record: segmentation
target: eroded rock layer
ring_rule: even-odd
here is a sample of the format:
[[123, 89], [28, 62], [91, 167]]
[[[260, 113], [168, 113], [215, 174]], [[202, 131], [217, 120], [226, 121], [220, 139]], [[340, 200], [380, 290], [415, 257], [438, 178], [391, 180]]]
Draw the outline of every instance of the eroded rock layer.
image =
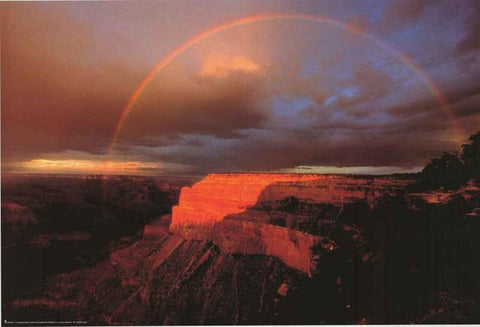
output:
[[[382, 177], [367, 177], [361, 178], [353, 176], [302, 174], [241, 174], [211, 174], [191, 187], [185, 187], [181, 190], [179, 205], [173, 207], [170, 231], [188, 240], [211, 240], [226, 253], [266, 254], [276, 256], [290, 266], [309, 274], [312, 261], [312, 249], [322, 241], [320, 237], [292, 230], [286, 227], [272, 225], [268, 217], [250, 209], [290, 197], [294, 197], [302, 202], [330, 204], [340, 206], [363, 199], [371, 205], [381, 195], [396, 193], [406, 185], [409, 181]], [[232, 219], [224, 220], [228, 215], [230, 218], [246, 212], [242, 219]]]
[[211, 174], [201, 181], [195, 184], [191, 187], [186, 187], [182, 188], [178, 205], [172, 208], [172, 222], [170, 226], [171, 231], [178, 234], [187, 239], [191, 239], [202, 240], [211, 238], [214, 225], [226, 216], [230, 214], [240, 213], [256, 203], [267, 186], [280, 182], [301, 182], [312, 181], [319, 178], [317, 175], [266, 174]]
[[271, 255], [277, 257], [289, 266], [309, 274], [316, 264], [311, 250], [316, 247], [320, 247], [326, 249], [333, 249], [334, 245], [325, 241], [323, 237], [313, 235], [283, 227], [248, 221], [244, 219], [235, 219], [238, 217], [230, 217], [221, 221], [215, 225], [212, 240], [221, 250], [224, 253], [237, 253], [250, 254]]

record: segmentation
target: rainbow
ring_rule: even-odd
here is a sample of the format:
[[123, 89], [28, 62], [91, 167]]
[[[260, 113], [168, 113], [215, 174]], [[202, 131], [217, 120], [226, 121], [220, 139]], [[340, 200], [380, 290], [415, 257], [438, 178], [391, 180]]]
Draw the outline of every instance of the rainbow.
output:
[[136, 101], [154, 77], [182, 53], [197, 44], [221, 32], [237, 27], [252, 23], [279, 20], [297, 20], [330, 25], [337, 28], [347, 31], [360, 36], [386, 51], [390, 54], [398, 61], [413, 71], [437, 100], [447, 117], [456, 136], [460, 133], [461, 129], [456, 120], [456, 118], [447, 100], [432, 80], [413, 60], [406, 55], [396, 50], [386, 43], [358, 28], [324, 16], [305, 14], [279, 13], [265, 13], [241, 18], [218, 25], [204, 31], [188, 40], [180, 45], [161, 60], [143, 80], [136, 88], [123, 109], [114, 130], [109, 149], [111, 153], [118, 140], [122, 128]]

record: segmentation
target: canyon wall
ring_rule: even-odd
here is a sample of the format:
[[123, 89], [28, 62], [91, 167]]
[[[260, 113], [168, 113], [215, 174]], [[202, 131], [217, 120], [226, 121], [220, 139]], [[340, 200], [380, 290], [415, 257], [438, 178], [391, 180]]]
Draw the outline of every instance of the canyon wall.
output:
[[211, 174], [201, 181], [195, 184], [191, 187], [185, 187], [181, 189], [179, 201], [179, 205], [172, 207], [172, 221], [170, 227], [171, 231], [178, 234], [187, 239], [191, 239], [202, 240], [211, 238], [214, 225], [228, 215], [242, 212], [257, 203], [266, 187], [277, 182], [303, 182], [317, 180], [319, 175], [268, 174]]
[[[227, 253], [239, 252], [249, 254], [264, 254], [277, 256], [287, 264], [304, 272], [310, 273], [312, 248], [321, 241], [321, 237], [291, 230], [285, 227], [270, 225], [268, 214], [252, 208], [290, 197], [294, 197], [303, 202], [332, 204], [340, 207], [359, 200], [364, 200], [371, 204], [379, 197], [385, 194], [393, 194], [404, 188], [410, 181], [384, 177], [361, 177], [341, 175], [295, 174], [263, 174], [239, 173], [237, 174], [212, 174], [190, 187], [182, 188], [178, 205], [173, 207], [170, 231], [188, 240], [211, 240]], [[240, 220], [234, 215], [243, 214]]]
[[[309, 274], [316, 264], [311, 250], [316, 246], [322, 246], [323, 237], [312, 235], [287, 228], [279, 226], [265, 224], [261, 224], [240, 219], [231, 219], [230, 217], [221, 221], [215, 225], [212, 237], [212, 241], [221, 249], [222, 253], [239, 253], [248, 254], [271, 255], [278, 258], [288, 265]], [[326, 243], [324, 247], [329, 246]]]

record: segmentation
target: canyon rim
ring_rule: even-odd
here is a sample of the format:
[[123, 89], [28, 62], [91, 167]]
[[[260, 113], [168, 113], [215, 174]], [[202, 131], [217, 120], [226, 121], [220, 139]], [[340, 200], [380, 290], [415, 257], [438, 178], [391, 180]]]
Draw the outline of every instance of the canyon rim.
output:
[[38, 2], [0, 1], [1, 83], [1, 320], [4, 326], [196, 325], [480, 324], [480, 77], [479, 2], [475, 0], [327, 0], [225, 1], [221, 0]]

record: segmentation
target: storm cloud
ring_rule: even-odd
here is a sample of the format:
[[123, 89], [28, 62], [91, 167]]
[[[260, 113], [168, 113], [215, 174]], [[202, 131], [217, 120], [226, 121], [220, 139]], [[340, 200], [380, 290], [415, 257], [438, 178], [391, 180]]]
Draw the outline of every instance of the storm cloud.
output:
[[[477, 1], [463, 1], [458, 5], [466, 10], [449, 10], [451, 1], [386, 1], [376, 6], [347, 1], [318, 3], [314, 2], [255, 2], [227, 3], [222, 7], [215, 1], [202, 3], [202, 9], [182, 17], [180, 9], [193, 4], [187, 1], [177, 4], [137, 3], [19, 3], [1, 4], [2, 106], [2, 162], [4, 166], [41, 158], [72, 160], [82, 156], [99, 160], [110, 158], [160, 163], [174, 171], [176, 167], [198, 173], [233, 170], [269, 170], [308, 166], [395, 166], [407, 169], [423, 165], [432, 157], [444, 151], [455, 151], [464, 140], [480, 126], [480, 51]], [[159, 61], [181, 43], [208, 28], [232, 19], [267, 12], [319, 13], [345, 23], [351, 23], [385, 42], [421, 66], [421, 71], [416, 71], [367, 39], [332, 27], [304, 22], [283, 21], [252, 24], [220, 33], [183, 53], [153, 79], [135, 103], [121, 131], [113, 152], [109, 153], [110, 143], [123, 109], [136, 88]], [[422, 75], [428, 76], [448, 102], [456, 122], [451, 121]]]

